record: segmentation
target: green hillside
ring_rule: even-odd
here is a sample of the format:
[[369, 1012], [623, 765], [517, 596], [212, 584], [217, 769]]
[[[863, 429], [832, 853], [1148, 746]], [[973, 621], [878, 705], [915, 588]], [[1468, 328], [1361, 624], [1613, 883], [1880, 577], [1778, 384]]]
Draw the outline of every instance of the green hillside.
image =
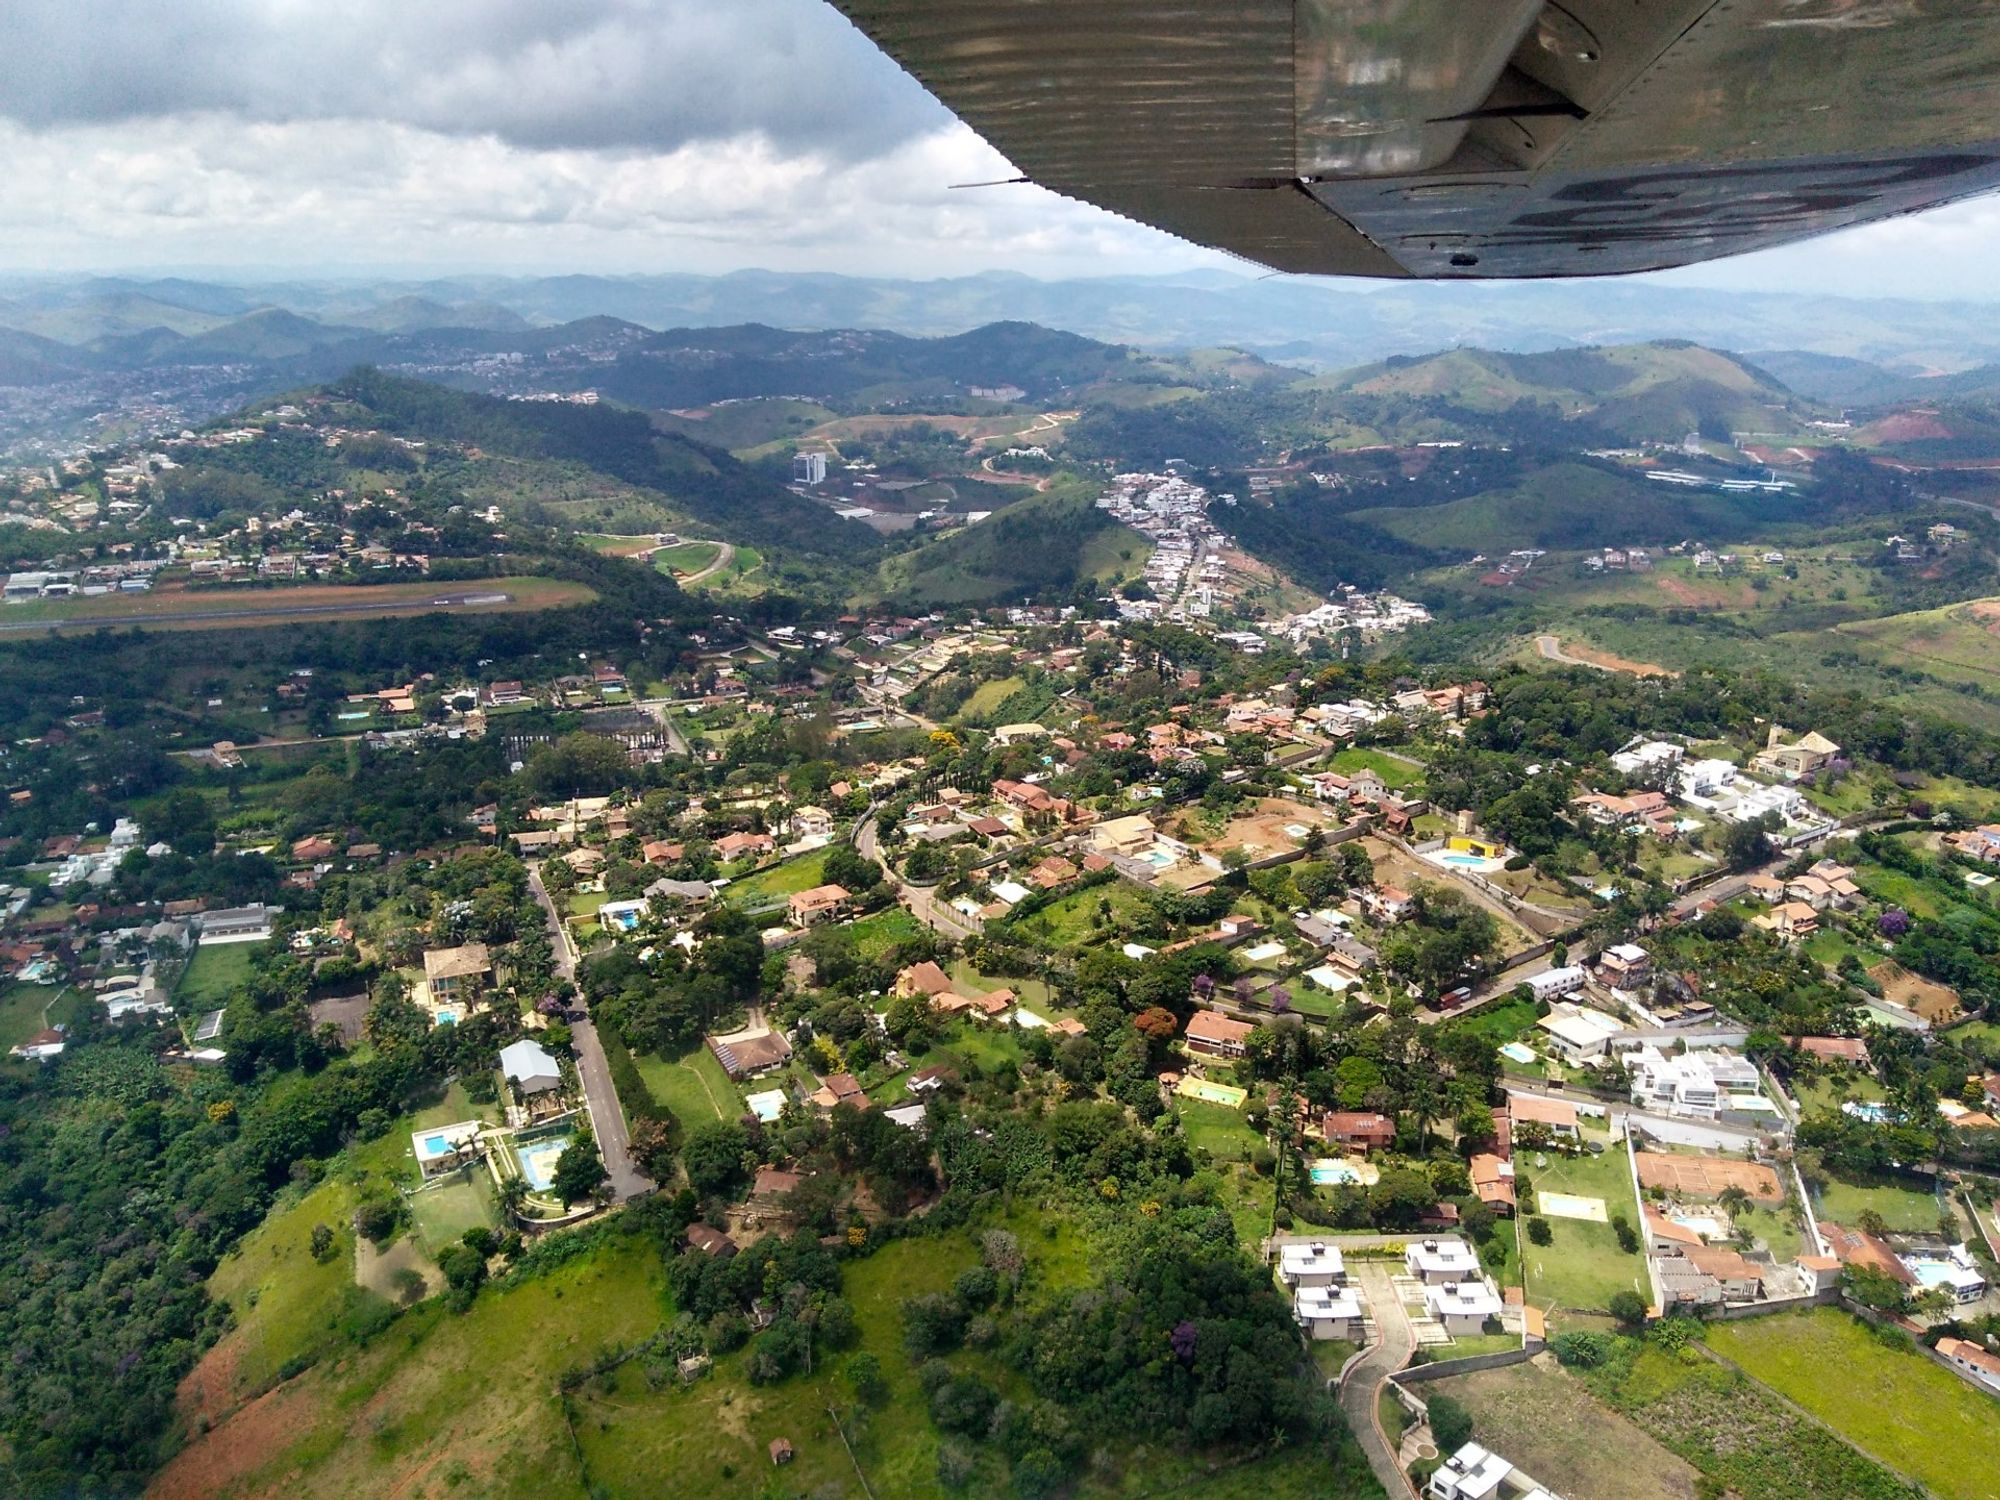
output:
[[508, 402], [363, 370], [327, 388], [336, 399], [351, 403], [384, 430], [430, 439], [470, 443], [488, 455], [574, 462], [640, 489], [658, 492], [669, 506], [732, 541], [811, 555], [857, 560], [879, 549], [875, 533], [794, 495], [726, 453], [674, 433], [657, 431], [644, 413], [558, 402]]
[[882, 563], [873, 595], [910, 604], [957, 604], [1001, 600], [1141, 575], [1151, 544], [1094, 506], [1096, 487], [1078, 484], [1058, 487], [1012, 506], [986, 521]]
[[1678, 341], [1518, 354], [1461, 348], [1418, 358], [1395, 358], [1328, 378], [1320, 385], [1338, 394], [1443, 401], [1473, 412], [1499, 412], [1526, 401], [1553, 407], [1567, 418], [1582, 418], [1613, 435], [1628, 439], [1677, 437], [1692, 430], [1723, 438], [1730, 432], [1786, 433], [1796, 428], [1807, 405], [1768, 374], [1732, 355]]
[[1417, 546], [1479, 553], [1525, 547], [1571, 548], [1671, 543], [1692, 536], [1739, 536], [1761, 524], [1802, 518], [1810, 510], [1808, 501], [1761, 496], [1740, 497], [1670, 488], [1589, 463], [1563, 462], [1543, 468], [1513, 487], [1489, 491], [1440, 505], [1410, 509], [1384, 507], [1354, 512], [1350, 518]]

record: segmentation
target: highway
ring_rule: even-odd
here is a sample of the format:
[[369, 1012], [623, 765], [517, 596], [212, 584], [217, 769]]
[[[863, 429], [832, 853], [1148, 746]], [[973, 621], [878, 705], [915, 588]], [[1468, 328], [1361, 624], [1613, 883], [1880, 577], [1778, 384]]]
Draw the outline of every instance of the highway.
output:
[[[638, 1170], [631, 1157], [628, 1127], [595, 1025], [586, 1014], [571, 1025], [578, 1072], [594, 1134], [609, 1177], [614, 1203], [654, 1190], [655, 1184]], [[557, 976], [575, 983], [575, 959], [556, 907], [541, 880], [539, 864], [530, 865], [530, 885], [549, 926]], [[579, 996], [577, 1007], [587, 1009], [587, 1003]]]

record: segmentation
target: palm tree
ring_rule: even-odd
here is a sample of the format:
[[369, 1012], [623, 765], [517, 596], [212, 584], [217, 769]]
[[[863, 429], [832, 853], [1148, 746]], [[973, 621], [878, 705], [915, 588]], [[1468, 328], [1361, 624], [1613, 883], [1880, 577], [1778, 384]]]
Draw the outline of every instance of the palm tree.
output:
[[500, 1184], [498, 1196], [503, 1212], [510, 1218], [518, 1218], [529, 1194], [529, 1187], [520, 1175], [508, 1175]]
[[1734, 1217], [1745, 1213], [1753, 1206], [1751, 1197], [1743, 1187], [1733, 1183], [1723, 1189], [1718, 1196], [1719, 1205]]

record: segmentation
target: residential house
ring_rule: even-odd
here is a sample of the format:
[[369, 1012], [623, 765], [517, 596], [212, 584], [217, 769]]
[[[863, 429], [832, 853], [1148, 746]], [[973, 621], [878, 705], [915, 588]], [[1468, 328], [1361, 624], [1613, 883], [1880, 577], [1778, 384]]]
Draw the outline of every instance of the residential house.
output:
[[1508, 1460], [1474, 1442], [1467, 1442], [1438, 1466], [1424, 1489], [1425, 1500], [1497, 1500], [1504, 1495], [1509, 1500], [1555, 1500], [1546, 1490], [1519, 1475]]
[[793, 894], [789, 899], [789, 912], [794, 925], [804, 927], [841, 915], [853, 896], [843, 887], [836, 884], [826, 884]]
[[1295, 1320], [1310, 1339], [1317, 1341], [1339, 1339], [1358, 1344], [1366, 1341], [1366, 1313], [1357, 1289], [1346, 1285], [1301, 1285], [1294, 1293], [1293, 1305]]
[[937, 963], [927, 960], [904, 968], [897, 974], [891, 993], [896, 998], [912, 998], [918, 996], [934, 998], [950, 990], [953, 981]]
[[1583, 988], [1587, 980], [1587, 972], [1580, 965], [1566, 965], [1529, 976], [1525, 981], [1537, 1001], [1552, 1001]]
[[1145, 815], [1131, 815], [1104, 821], [1091, 830], [1091, 845], [1096, 851], [1110, 855], [1135, 857], [1151, 849], [1157, 837], [1157, 831]]
[[1757, 919], [1757, 924], [1791, 941], [1801, 941], [1817, 933], [1819, 926], [1818, 913], [1811, 905], [1797, 901], [1786, 901], [1773, 908], [1770, 912]]
[[1255, 1028], [1252, 1023], [1237, 1020], [1219, 1011], [1210, 1009], [1196, 1012], [1186, 1023], [1185, 1034], [1187, 1046], [1192, 1051], [1222, 1058], [1241, 1058], [1245, 1053], [1245, 1042]]
[[714, 841], [713, 848], [717, 858], [727, 864], [746, 858], [761, 858], [775, 852], [775, 841], [769, 833], [737, 832], [724, 835]]
[[1789, 743], [1784, 742], [1782, 729], [1774, 723], [1768, 731], [1766, 747], [1751, 763], [1754, 768], [1788, 781], [1797, 781], [1814, 775], [1824, 769], [1839, 755], [1840, 747], [1814, 730]]
[[1387, 925], [1393, 925], [1409, 917], [1414, 911], [1414, 897], [1394, 885], [1383, 885], [1364, 889], [1359, 894], [1359, 900], [1364, 910], [1374, 919]]
[[839, 1105], [848, 1105], [864, 1110], [870, 1107], [870, 1101], [858, 1081], [849, 1073], [835, 1073], [823, 1079], [820, 1087], [808, 1096], [808, 1102], [823, 1112], [830, 1112]]
[[812, 838], [831, 838], [834, 831], [834, 819], [828, 811], [815, 805], [797, 808], [792, 814], [790, 822], [792, 836], [797, 839]]
[[1759, 1300], [1763, 1295], [1763, 1271], [1734, 1248], [1716, 1245], [1685, 1246], [1679, 1254], [1698, 1270], [1715, 1279], [1720, 1287], [1724, 1302], [1743, 1302]]
[[1513, 1217], [1517, 1204], [1512, 1162], [1494, 1153], [1476, 1153], [1471, 1157], [1468, 1167], [1472, 1188], [1481, 1203], [1502, 1217]]
[[1548, 1015], [1538, 1018], [1537, 1027], [1547, 1048], [1572, 1066], [1581, 1066], [1601, 1060], [1605, 1056], [1612, 1038], [1622, 1035], [1626, 1029], [1623, 1023], [1599, 1011], [1563, 1001], [1553, 1006]]
[[1637, 989], [1651, 979], [1652, 972], [1652, 959], [1645, 949], [1635, 944], [1625, 943], [1606, 948], [1599, 956], [1598, 964], [1608, 984], [1616, 988]]
[[1427, 1239], [1406, 1245], [1404, 1257], [1407, 1272], [1427, 1286], [1443, 1286], [1478, 1279], [1481, 1274], [1477, 1256], [1463, 1239], [1453, 1237]]
[[291, 857], [295, 862], [310, 863], [331, 858], [336, 851], [336, 846], [333, 840], [323, 835], [313, 835], [294, 841], [291, 847]]
[[781, 1033], [766, 1031], [725, 1038], [706, 1036], [705, 1043], [730, 1079], [740, 1081], [783, 1065], [792, 1055], [792, 1047]]
[[452, 948], [427, 950], [423, 957], [426, 984], [433, 1005], [465, 1005], [475, 1003], [493, 969], [489, 952], [485, 944], [473, 943]]
[[1519, 1093], [1510, 1093], [1508, 1097], [1509, 1113], [1516, 1138], [1525, 1124], [1544, 1127], [1553, 1139], [1573, 1141], [1582, 1139], [1576, 1106], [1566, 1101]]
[[547, 1093], [561, 1086], [561, 1071], [556, 1059], [537, 1043], [531, 1040], [520, 1040], [500, 1050], [499, 1059], [502, 1072], [506, 1079], [524, 1097]]
[[1666, 1055], [1648, 1043], [1631, 1052], [1625, 1059], [1631, 1078], [1631, 1102], [1642, 1108], [1676, 1117], [1713, 1119], [1735, 1107], [1738, 1098], [1760, 1099], [1760, 1077], [1754, 1064], [1739, 1054], [1716, 1048]]
[[1480, 1334], [1488, 1319], [1499, 1319], [1504, 1304], [1499, 1296], [1484, 1279], [1468, 1279], [1447, 1284], [1427, 1284], [1423, 1294], [1426, 1311], [1453, 1338]]
[[641, 846], [641, 857], [645, 863], [674, 863], [685, 857], [686, 851], [685, 843], [656, 840], [644, 841]]
[[1991, 1391], [2000, 1394], [2000, 1358], [1979, 1345], [1959, 1337], [1947, 1337], [1939, 1340], [1935, 1347], [1937, 1355], [1962, 1374]]
[[61, 1055], [65, 1047], [65, 1039], [60, 1031], [45, 1028], [12, 1047], [9, 1052], [12, 1056], [26, 1060], [45, 1063]]
[[1281, 1246], [1277, 1273], [1284, 1284], [1295, 1288], [1337, 1286], [1347, 1280], [1342, 1252], [1339, 1246], [1322, 1241], [1290, 1243]]
[[1393, 1145], [1396, 1134], [1395, 1120], [1377, 1112], [1329, 1111], [1324, 1115], [1322, 1125], [1323, 1137], [1328, 1145], [1365, 1153]]

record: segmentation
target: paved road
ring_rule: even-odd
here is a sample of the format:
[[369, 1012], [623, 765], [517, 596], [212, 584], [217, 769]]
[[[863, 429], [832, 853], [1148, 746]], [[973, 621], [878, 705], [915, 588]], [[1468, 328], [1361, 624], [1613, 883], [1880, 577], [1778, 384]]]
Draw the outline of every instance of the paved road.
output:
[[1391, 1268], [1387, 1263], [1358, 1261], [1353, 1266], [1354, 1276], [1376, 1322], [1378, 1339], [1349, 1372], [1337, 1395], [1349, 1428], [1361, 1446], [1379, 1483], [1390, 1497], [1406, 1497], [1414, 1493], [1397, 1460], [1397, 1450], [1382, 1429], [1378, 1415], [1378, 1400], [1384, 1381], [1407, 1364], [1415, 1348], [1415, 1337], [1391, 1279]]
[[[656, 1184], [639, 1172], [631, 1157], [628, 1127], [595, 1025], [587, 1016], [572, 1023], [572, 1036], [577, 1058], [578, 1073], [593, 1131], [608, 1173], [614, 1201], [619, 1202], [652, 1190]], [[575, 983], [575, 959], [557, 910], [541, 880], [538, 865], [530, 865], [530, 885], [549, 925], [557, 976]]]
[[[934, 889], [906, 884], [885, 859], [883, 866], [889, 877], [897, 885], [900, 900], [921, 922], [948, 937], [962, 939], [977, 935], [981, 931], [980, 925], [938, 898]], [[875, 809], [871, 806], [857, 822], [854, 840], [856, 852], [866, 859], [880, 859], [874, 820]]]
[[680, 585], [684, 587], [698, 583], [729, 566], [735, 558], [736, 550], [733, 544], [719, 543], [719, 550], [715, 559], [704, 568], [679, 580]]

